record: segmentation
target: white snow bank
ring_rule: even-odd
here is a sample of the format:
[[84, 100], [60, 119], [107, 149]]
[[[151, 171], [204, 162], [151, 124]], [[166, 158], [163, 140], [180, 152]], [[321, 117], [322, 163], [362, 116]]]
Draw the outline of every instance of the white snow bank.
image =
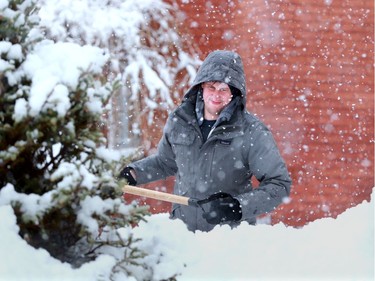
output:
[[272, 226], [266, 225], [250, 226], [244, 223], [232, 231], [228, 226], [217, 227], [209, 233], [201, 232], [194, 234], [186, 231], [176, 222], [169, 222], [166, 215], [153, 216], [148, 224], [142, 224], [137, 231], [141, 237], [152, 234], [157, 245], [161, 243], [156, 237], [170, 237], [166, 242], [166, 246], [174, 241], [173, 245], [165, 248], [172, 250], [174, 263], [180, 267], [183, 261], [188, 263], [182, 275], [178, 280], [190, 281], [209, 280], [222, 281], [233, 280], [374, 280], [374, 207], [372, 199], [371, 203], [365, 202], [359, 206], [346, 211], [336, 219], [327, 218], [316, 221], [300, 229], [285, 226], [281, 224]]
[[86, 264], [79, 269], [73, 270], [69, 264], [61, 262], [51, 257], [48, 252], [42, 249], [35, 249], [27, 244], [24, 240], [20, 239], [18, 232], [18, 227], [16, 224], [16, 217], [14, 216], [12, 208], [9, 206], [0, 206], [0, 215], [1, 219], [0, 230], [0, 280], [6, 281], [11, 280], [23, 281], [24, 280], [50, 280], [48, 281], [72, 280], [89, 281], [96, 280], [99, 275], [107, 275], [116, 260], [109, 256], [102, 256], [94, 262]]
[[[226, 226], [218, 227], [208, 233], [198, 232], [194, 234], [188, 231], [182, 221], [170, 221], [167, 214], [154, 215], [148, 218], [148, 223], [141, 223], [134, 231], [134, 235], [143, 239], [138, 246], [150, 253], [146, 261], [155, 268], [155, 280], [167, 277], [176, 272], [183, 273], [177, 278], [182, 281], [233, 280], [374, 280], [374, 207], [372, 198], [371, 203], [365, 202], [358, 206], [348, 210], [336, 219], [327, 218], [316, 221], [300, 229], [285, 226], [281, 224], [272, 226], [266, 225], [251, 226], [244, 224], [233, 230]], [[37, 250], [27, 245], [17, 234], [18, 228], [15, 224], [16, 220], [10, 206], [1, 206], [0, 211], [1, 222], [0, 227], [0, 280], [94, 280], [100, 276], [106, 281], [115, 259], [104, 255], [95, 261], [87, 264], [78, 269], [73, 269], [68, 265], [51, 258], [45, 250]]]

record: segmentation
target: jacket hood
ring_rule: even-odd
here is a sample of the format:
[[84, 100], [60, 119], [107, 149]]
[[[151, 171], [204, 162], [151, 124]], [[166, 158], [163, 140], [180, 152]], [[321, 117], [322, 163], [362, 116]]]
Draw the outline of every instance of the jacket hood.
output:
[[240, 56], [236, 53], [231, 51], [221, 50], [217, 50], [209, 54], [203, 62], [198, 71], [195, 79], [190, 89], [185, 93], [185, 98], [189, 98], [196, 94], [199, 89], [199, 85], [204, 82], [213, 81], [218, 81], [223, 82], [237, 89], [241, 92], [241, 101], [245, 109], [246, 105], [246, 83], [244, 69], [242, 60]]

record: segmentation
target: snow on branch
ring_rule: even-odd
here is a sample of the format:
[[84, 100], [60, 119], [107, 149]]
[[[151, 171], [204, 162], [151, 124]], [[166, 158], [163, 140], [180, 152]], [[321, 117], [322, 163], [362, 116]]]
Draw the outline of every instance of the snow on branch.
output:
[[110, 59], [106, 69], [108, 79], [112, 79], [120, 74], [124, 85], [128, 91], [124, 98], [134, 102], [144, 100], [142, 111], [147, 112], [152, 116], [155, 109], [170, 110], [175, 106], [173, 99], [181, 96], [180, 89], [186, 85], [175, 88], [176, 78], [183, 73], [187, 78], [181, 80], [191, 80], [200, 61], [189, 54], [194, 52], [187, 42], [182, 43], [176, 27], [176, 5], [166, 3], [160, 0], [147, 0], [143, 1], [131, 0], [94, 1], [90, 0], [79, 1], [69, 0], [62, 1], [58, 0], [41, 0], [40, 5], [41, 28], [45, 31], [47, 37], [56, 40], [77, 43], [81, 45], [87, 44], [107, 50], [110, 54]]
[[14, 119], [21, 122], [27, 111], [29, 116], [36, 116], [42, 111], [50, 108], [55, 109], [60, 116], [64, 116], [70, 107], [69, 91], [77, 89], [79, 82], [79, 78], [85, 71], [89, 71], [93, 73], [100, 73], [109, 56], [102, 53], [102, 50], [96, 47], [90, 46], [80, 46], [76, 44], [60, 42], [56, 43], [46, 40], [42, 40], [35, 48], [34, 52], [27, 55], [26, 59], [21, 68], [13, 73], [7, 72], [7, 78], [15, 84], [25, 77], [29, 78], [32, 82], [27, 104], [23, 98], [16, 101], [16, 110], [14, 114]]

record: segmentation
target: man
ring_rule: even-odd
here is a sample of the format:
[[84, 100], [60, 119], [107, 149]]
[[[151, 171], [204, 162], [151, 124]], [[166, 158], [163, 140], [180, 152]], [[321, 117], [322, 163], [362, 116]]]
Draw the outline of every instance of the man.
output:
[[[199, 69], [192, 86], [186, 93], [182, 103], [168, 118], [158, 148], [157, 153], [131, 164], [120, 173], [132, 185], [145, 183], [176, 175], [174, 193], [180, 195], [201, 200], [197, 207], [174, 204], [172, 208], [171, 217], [181, 219], [192, 230], [210, 231], [216, 224], [226, 223], [233, 227], [244, 221], [255, 225], [257, 215], [273, 211], [290, 193], [291, 179], [271, 133], [262, 122], [253, 115], [246, 111], [246, 93], [245, 76], [242, 61], [239, 55], [230, 51], [214, 51], [208, 55]], [[260, 184], [258, 188], [252, 188], [251, 179], [254, 175]]]

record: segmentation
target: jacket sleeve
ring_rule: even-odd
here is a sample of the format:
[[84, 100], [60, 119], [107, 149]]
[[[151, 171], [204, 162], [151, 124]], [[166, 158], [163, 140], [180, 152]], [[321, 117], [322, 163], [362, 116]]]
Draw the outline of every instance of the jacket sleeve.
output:
[[159, 142], [156, 154], [147, 157], [138, 161], [133, 162], [129, 166], [135, 170], [136, 174], [136, 178], [137, 184], [143, 184], [155, 181], [160, 179], [164, 179], [169, 176], [175, 175], [177, 168], [175, 160], [175, 155], [168, 140], [168, 128], [170, 128], [170, 119], [168, 119], [167, 123], [164, 129], [162, 138]]
[[290, 193], [291, 179], [287, 170], [286, 164], [280, 154], [271, 132], [261, 123], [255, 128], [251, 134], [248, 154], [247, 159], [251, 172], [259, 182], [259, 187], [242, 194], [236, 197], [240, 202], [242, 207], [243, 219], [249, 219], [261, 214], [267, 213], [273, 211], [276, 207], [282, 203], [284, 198], [288, 197]]

